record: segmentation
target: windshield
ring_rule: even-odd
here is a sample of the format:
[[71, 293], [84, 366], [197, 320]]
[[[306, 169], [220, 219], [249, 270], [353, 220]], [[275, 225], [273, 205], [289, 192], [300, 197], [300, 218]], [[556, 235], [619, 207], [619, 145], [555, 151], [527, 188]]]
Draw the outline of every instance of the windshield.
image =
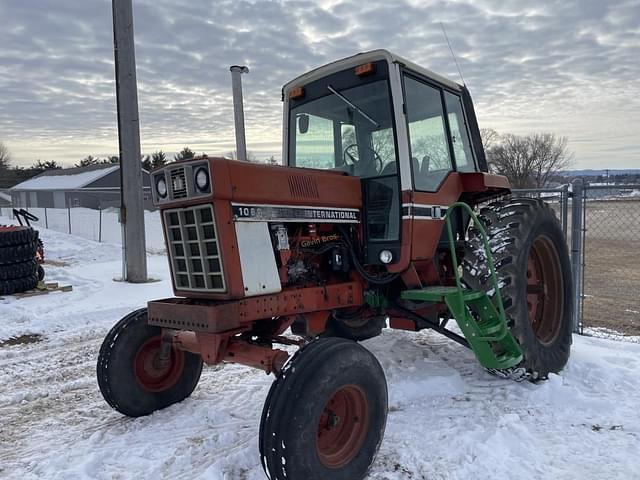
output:
[[371, 177], [396, 174], [397, 167], [394, 132], [388, 82], [386, 79], [339, 90], [329, 82], [326, 86], [326, 95], [302, 104], [291, 109], [289, 123], [289, 165], [298, 167], [336, 170], [363, 177]]

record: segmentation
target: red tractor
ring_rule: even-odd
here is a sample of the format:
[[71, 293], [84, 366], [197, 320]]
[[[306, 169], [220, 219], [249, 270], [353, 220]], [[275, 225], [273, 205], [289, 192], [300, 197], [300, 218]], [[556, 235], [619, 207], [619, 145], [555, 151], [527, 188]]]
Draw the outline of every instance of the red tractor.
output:
[[[572, 336], [572, 284], [564, 233], [550, 208], [540, 200], [511, 197], [508, 179], [489, 174], [470, 93], [462, 86], [381, 49], [340, 60], [302, 75], [283, 87], [284, 115], [284, 167], [205, 157], [170, 164], [152, 173], [153, 198], [161, 213], [175, 297], [148, 302], [148, 307], [129, 314], [110, 331], [101, 348], [97, 368], [99, 386], [106, 401], [119, 412], [132, 417], [146, 415], [189, 397], [198, 382], [203, 363], [235, 362], [276, 374], [262, 414], [259, 443], [263, 465], [271, 479], [364, 479], [381, 442], [387, 419], [387, 384], [377, 358], [356, 342], [379, 335], [384, 327], [414, 331], [430, 328], [471, 349], [485, 369], [508, 378], [536, 380], [562, 369], [568, 359]], [[459, 329], [446, 328], [452, 318]], [[302, 347], [290, 357], [291, 345]]]

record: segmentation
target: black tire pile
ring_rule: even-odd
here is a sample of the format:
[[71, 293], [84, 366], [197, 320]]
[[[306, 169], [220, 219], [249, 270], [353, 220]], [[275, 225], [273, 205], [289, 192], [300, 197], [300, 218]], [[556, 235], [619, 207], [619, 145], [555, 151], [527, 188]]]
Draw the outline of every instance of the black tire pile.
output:
[[29, 227], [20, 226], [7, 229], [0, 229], [0, 295], [9, 295], [33, 289], [38, 285], [38, 264], [35, 257], [39, 243], [38, 232]]

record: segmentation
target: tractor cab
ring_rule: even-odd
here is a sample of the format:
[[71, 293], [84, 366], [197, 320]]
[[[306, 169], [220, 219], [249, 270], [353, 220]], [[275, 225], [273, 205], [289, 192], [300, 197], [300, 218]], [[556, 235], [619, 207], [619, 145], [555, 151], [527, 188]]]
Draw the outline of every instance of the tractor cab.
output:
[[[433, 218], [446, 212], [446, 206], [429, 200], [430, 195], [439, 192], [451, 174], [488, 171], [471, 99], [466, 88], [383, 50], [378, 50], [358, 55], [321, 67], [294, 80], [283, 87], [284, 113], [284, 137], [283, 148], [286, 166], [329, 170], [361, 178], [363, 213], [365, 220], [365, 256], [368, 264], [386, 264], [390, 266], [401, 261], [402, 220]], [[459, 199], [455, 195], [448, 200], [452, 203]], [[425, 205], [415, 204], [422, 198]]]

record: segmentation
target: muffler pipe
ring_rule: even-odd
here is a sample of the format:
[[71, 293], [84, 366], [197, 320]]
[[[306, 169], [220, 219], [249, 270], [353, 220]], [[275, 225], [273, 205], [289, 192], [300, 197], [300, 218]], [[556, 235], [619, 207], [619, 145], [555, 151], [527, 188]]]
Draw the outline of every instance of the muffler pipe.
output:
[[241, 75], [244, 73], [249, 73], [249, 69], [245, 66], [234, 65], [230, 67], [232, 79], [233, 102], [234, 110], [235, 131], [236, 143], [236, 158], [243, 161], [247, 160], [246, 142], [243, 105], [242, 84]]

